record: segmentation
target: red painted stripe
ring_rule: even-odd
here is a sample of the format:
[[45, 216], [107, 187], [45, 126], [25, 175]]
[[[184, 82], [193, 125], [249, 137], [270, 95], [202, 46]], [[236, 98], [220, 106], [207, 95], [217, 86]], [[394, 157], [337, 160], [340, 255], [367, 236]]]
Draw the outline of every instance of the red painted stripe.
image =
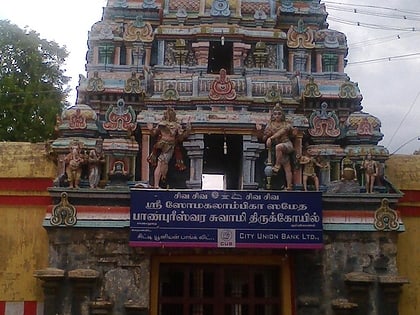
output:
[[0, 301], [0, 315], [5, 315], [5, 311], [6, 303], [5, 301]]
[[404, 196], [398, 200], [400, 201], [398, 202], [419, 202], [420, 200], [420, 190], [403, 190]]
[[52, 198], [48, 196], [16, 196], [12, 196], [8, 195], [10, 196], [0, 196], [0, 204], [3, 205], [19, 205], [46, 206], [51, 204], [52, 202]]
[[37, 315], [37, 302], [35, 301], [25, 301], [24, 304], [24, 311], [23, 315]]
[[29, 190], [36, 191], [46, 191], [47, 188], [53, 186], [53, 180], [48, 178], [0, 178], [0, 190], [10, 190], [25, 191]]
[[373, 217], [373, 212], [371, 211], [365, 211], [361, 210], [353, 211], [330, 210], [327, 210], [323, 211], [323, 217], [344, 217], [342, 218], [348, 217], [355, 218], [353, 217], [359, 218], [361, 217], [366, 218]]
[[420, 217], [420, 205], [419, 207], [407, 206], [398, 206], [398, 210], [401, 214], [404, 218], [404, 216], [409, 217]]

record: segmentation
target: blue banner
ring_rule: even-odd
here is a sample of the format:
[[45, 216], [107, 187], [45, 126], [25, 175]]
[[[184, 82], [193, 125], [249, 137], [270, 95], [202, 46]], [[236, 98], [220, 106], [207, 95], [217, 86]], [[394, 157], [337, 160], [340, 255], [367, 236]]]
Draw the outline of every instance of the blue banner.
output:
[[192, 247], [235, 248], [319, 248], [323, 245], [322, 232], [322, 194], [318, 192], [229, 191], [196, 191], [184, 190], [180, 191], [131, 189], [130, 235], [130, 245], [146, 247]]

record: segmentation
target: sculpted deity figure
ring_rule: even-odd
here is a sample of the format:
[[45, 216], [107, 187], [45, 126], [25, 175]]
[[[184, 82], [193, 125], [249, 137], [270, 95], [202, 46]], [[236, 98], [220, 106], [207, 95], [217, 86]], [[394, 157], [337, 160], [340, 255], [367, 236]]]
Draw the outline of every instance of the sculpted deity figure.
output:
[[319, 191], [319, 179], [316, 173], [316, 167], [323, 168], [327, 166], [321, 164], [317, 159], [311, 156], [305, 151], [303, 155], [299, 157], [298, 156], [299, 162], [303, 167], [303, 172], [302, 170], [303, 178], [303, 185], [304, 191], [307, 191], [307, 187], [308, 179], [311, 178], [314, 182], [316, 192], [317, 191]]
[[66, 156], [64, 160], [66, 167], [66, 173], [70, 188], [79, 188], [80, 181], [82, 169], [82, 164], [85, 162], [84, 157], [81, 152], [80, 145], [78, 144], [73, 144], [71, 147], [71, 151]]
[[363, 161], [361, 166], [364, 172], [365, 182], [366, 192], [368, 193], [372, 193], [376, 177], [377, 177], [378, 173], [378, 166], [376, 161], [372, 159], [372, 157], [371, 153], [368, 153]]
[[159, 188], [160, 181], [165, 181], [167, 176], [169, 160], [175, 155], [176, 162], [175, 167], [179, 170], [185, 170], [186, 167], [183, 161], [182, 156], [181, 148], [180, 146], [183, 140], [187, 138], [191, 129], [191, 125], [188, 120], [185, 130], [181, 124], [177, 122], [176, 113], [172, 107], [168, 107], [163, 116], [163, 119], [155, 126], [151, 123], [147, 124], [152, 136], [157, 137], [157, 141], [154, 145], [151, 153], [147, 159], [150, 164], [155, 167], [153, 188]]
[[274, 150], [275, 154], [275, 162], [272, 170], [275, 175], [281, 170], [282, 166], [285, 172], [286, 184], [286, 190], [292, 190], [292, 170], [290, 154], [295, 150], [291, 138], [293, 136], [294, 130], [293, 126], [287, 121], [284, 113], [280, 105], [276, 104], [272, 111], [271, 118], [269, 122], [266, 126], [263, 134], [262, 139], [266, 144], [266, 146], [269, 150], [269, 155], [271, 159], [271, 150]]
[[100, 168], [102, 163], [104, 163], [104, 160], [102, 155], [98, 153], [96, 149], [91, 149], [89, 152], [88, 160], [89, 172], [89, 182], [90, 188], [97, 188], [100, 178]]

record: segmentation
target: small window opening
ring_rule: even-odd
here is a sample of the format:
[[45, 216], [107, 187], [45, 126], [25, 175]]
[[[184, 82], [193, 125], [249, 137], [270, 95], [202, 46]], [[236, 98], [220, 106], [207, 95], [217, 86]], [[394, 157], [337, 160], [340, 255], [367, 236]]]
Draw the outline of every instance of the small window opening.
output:
[[120, 65], [126, 65], [127, 63], [127, 57], [126, 59], [127, 55], [126, 47], [123, 43], [120, 48]]
[[113, 64], [114, 56], [114, 47], [111, 45], [105, 45], [99, 47], [99, 56], [98, 60], [99, 64], [105, 64], [103, 65]]
[[209, 53], [208, 66], [207, 73], [214, 74], [220, 74], [220, 69], [225, 68], [227, 75], [232, 74], [233, 70], [232, 68], [233, 62], [233, 43], [231, 42], [211, 41], [209, 48]]

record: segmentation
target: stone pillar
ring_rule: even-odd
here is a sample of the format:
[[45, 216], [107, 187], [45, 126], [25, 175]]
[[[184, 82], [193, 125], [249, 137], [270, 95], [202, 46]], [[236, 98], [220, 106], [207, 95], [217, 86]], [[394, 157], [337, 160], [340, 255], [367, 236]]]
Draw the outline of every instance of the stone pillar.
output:
[[305, 51], [299, 50], [294, 53], [293, 64], [293, 71], [300, 71], [302, 72], [307, 70], [306, 66], [307, 68], [308, 55]]
[[338, 55], [338, 67], [337, 71], [341, 73], [344, 73], [344, 56], [345, 55], [342, 54]]
[[289, 67], [288, 71], [290, 72], [293, 72], [294, 70], [294, 54], [293, 52], [289, 52], [288, 61], [288, 69]]
[[58, 298], [63, 281], [65, 272], [62, 269], [50, 268], [40, 270], [36, 270], [33, 276], [43, 281], [44, 301], [44, 315], [55, 315], [61, 313], [61, 308], [59, 304], [59, 298]]
[[165, 57], [164, 59], [165, 49], [165, 42], [163, 40], [159, 40], [157, 43], [158, 47], [158, 51], [157, 64], [160, 65], [164, 65]]
[[199, 93], [199, 77], [195, 75], [192, 78], [192, 97], [198, 97]]
[[128, 47], [127, 45], [126, 50], [126, 64], [129, 65], [133, 65], [132, 53], [133, 49], [132, 47]]
[[98, 46], [94, 46], [93, 51], [93, 63], [94, 65], [98, 65], [99, 63], [99, 48]]
[[116, 65], [120, 65], [121, 48], [120, 46], [116, 46], [115, 48], [114, 59], [114, 64]]
[[233, 47], [233, 65], [234, 69], [237, 69], [242, 67], [244, 63], [244, 59], [246, 58], [247, 54], [251, 47], [251, 45], [247, 44], [234, 42]]
[[284, 49], [283, 44], [277, 44], [276, 48], [277, 56], [277, 68], [283, 70], [284, 68]]
[[192, 48], [194, 52], [197, 62], [198, 66], [203, 66], [207, 67], [208, 61], [209, 48], [210, 44], [209, 42], [200, 42], [196, 43], [192, 43]]
[[204, 152], [204, 135], [202, 134], [189, 135], [188, 139], [183, 142], [183, 145], [186, 150], [188, 156], [190, 160], [190, 178], [186, 183], [188, 188], [193, 189], [201, 189], [202, 185], [203, 160]]
[[236, 3], [236, 14], [238, 17], [242, 17], [241, 10], [242, 4], [242, 0], [237, 0]]
[[389, 275], [385, 276], [379, 276], [378, 279], [380, 291], [380, 295], [378, 301], [380, 301], [380, 305], [377, 307], [381, 310], [378, 312], [382, 315], [399, 315], [398, 311], [399, 299], [402, 285], [409, 283], [408, 279], [404, 277], [393, 275]]
[[145, 45], [145, 58], [144, 65], [148, 67], [150, 66], [151, 60], [151, 55], [152, 45], [153, 44], [149, 43]]
[[306, 68], [306, 72], [311, 73], [312, 71], [312, 63], [311, 56], [309, 53], [307, 56]]
[[316, 52], [316, 71], [317, 73], [321, 73], [322, 71], [322, 54], [320, 52]]
[[139, 72], [141, 66], [142, 67], [144, 64], [144, 62], [143, 58], [145, 53], [144, 45], [142, 44], [135, 44], [132, 49], [133, 61], [133, 65], [137, 67], [137, 72]]
[[364, 315], [369, 314], [370, 305], [369, 304], [371, 300], [370, 294], [370, 290], [372, 286], [376, 280], [376, 276], [362, 272], [354, 272], [345, 274], [345, 281], [348, 285], [350, 297], [349, 298], [350, 301], [357, 304], [358, 308], [353, 310], [352, 315]]
[[252, 92], [253, 94], [252, 87], [253, 84], [252, 77], [248, 76], [246, 78], [245, 76], [246, 89], [247, 97], [252, 98]]
[[258, 184], [255, 180], [255, 161], [259, 156], [261, 152], [265, 147], [265, 143], [258, 143], [256, 136], [247, 135], [243, 135], [243, 178], [242, 189], [246, 190], [249, 189], [258, 189]]
[[200, 0], [199, 12], [199, 16], [203, 16], [205, 12], [205, 10], [206, 0]]
[[99, 272], [95, 270], [89, 269], [76, 269], [68, 272], [68, 278], [72, 281], [73, 285], [72, 315], [89, 315], [89, 311], [91, 295], [96, 281], [99, 277]]

